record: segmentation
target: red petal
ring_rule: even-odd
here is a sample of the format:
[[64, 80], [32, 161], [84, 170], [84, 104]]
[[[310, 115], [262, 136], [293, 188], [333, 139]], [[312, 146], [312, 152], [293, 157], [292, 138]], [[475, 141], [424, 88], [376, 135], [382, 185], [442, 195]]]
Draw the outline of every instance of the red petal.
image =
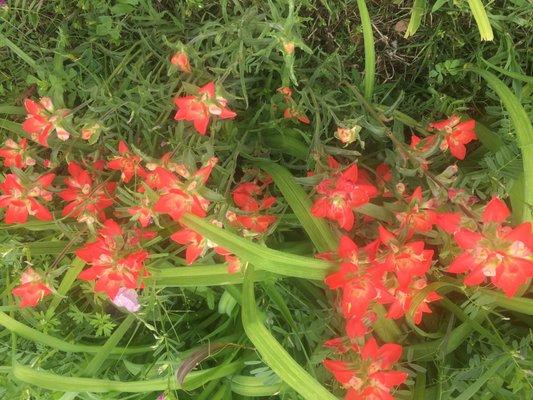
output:
[[503, 201], [496, 197], [493, 197], [490, 201], [485, 208], [483, 212], [482, 219], [484, 223], [495, 222], [500, 223], [504, 221], [509, 217], [510, 213], [509, 209]]

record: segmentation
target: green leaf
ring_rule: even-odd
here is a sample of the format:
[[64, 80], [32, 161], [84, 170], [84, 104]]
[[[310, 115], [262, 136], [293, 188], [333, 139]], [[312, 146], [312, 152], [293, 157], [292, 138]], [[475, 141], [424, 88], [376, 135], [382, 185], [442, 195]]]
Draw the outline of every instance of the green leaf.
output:
[[[43, 344], [50, 347], [66, 352], [79, 353], [97, 353], [101, 350], [101, 346], [90, 345], [71, 343], [63, 340], [38, 331], [14, 319], [2, 312], [0, 312], [0, 325], [13, 333], [31, 341]], [[153, 352], [153, 346], [132, 346], [126, 348], [116, 347], [110, 351], [110, 354], [117, 355], [138, 354], [140, 353]]]
[[374, 41], [370, 16], [366, 5], [365, 0], [357, 0], [357, 4], [359, 11], [362, 26], [364, 43], [365, 65], [364, 88], [365, 98], [369, 101], [371, 101], [373, 95], [375, 79], [376, 58], [375, 54]]
[[338, 242], [325, 220], [314, 217], [310, 212], [312, 204], [307, 193], [298, 185], [289, 171], [280, 165], [266, 161], [262, 161], [255, 164], [267, 172], [273, 178], [274, 182], [293, 211], [319, 252], [335, 250]]
[[522, 297], [508, 297], [503, 294], [488, 289], [480, 288], [479, 290], [483, 293], [483, 297], [490, 299], [493, 304], [506, 309], [528, 315], [533, 315], [533, 299]]
[[492, 28], [483, 4], [480, 0], [468, 0], [468, 3], [477, 25], [480, 35], [482, 41], [492, 41], [494, 38]]
[[235, 393], [247, 397], [258, 397], [273, 396], [279, 393], [282, 387], [282, 383], [265, 383], [265, 379], [263, 377], [238, 375], [231, 377], [231, 390]]
[[408, 38], [416, 33], [421, 23], [422, 18], [425, 12], [427, 0], [414, 0], [414, 2], [411, 11], [411, 15], [409, 23], [407, 29], [405, 33], [404, 38]]
[[0, 32], [0, 47], [3, 45], [7, 46], [7, 47], [29, 65], [36, 71], [40, 71], [40, 68], [36, 62], [27, 54], [15, 44], [2, 34]]
[[467, 69], [479, 75], [486, 80], [489, 85], [498, 95], [508, 113], [512, 123], [516, 131], [519, 146], [521, 150], [524, 170], [524, 198], [525, 206], [523, 210], [522, 217], [522, 221], [532, 221], [532, 213], [530, 207], [533, 203], [533, 128], [526, 112], [518, 99], [506, 85], [493, 74], [490, 72], [473, 67], [467, 66]]
[[466, 390], [465, 390], [457, 397], [453, 400], [467, 400], [473, 397], [483, 386], [493, 375], [495, 375], [502, 366], [502, 365], [508, 361], [508, 357], [501, 357], [492, 363], [492, 366], [473, 383], [468, 386]]
[[266, 328], [261, 322], [258, 316], [255, 302], [254, 287], [253, 268], [250, 264], [246, 270], [243, 288], [242, 323], [247, 336], [254, 345], [264, 361], [277, 375], [282, 380], [300, 394], [304, 399], [311, 400], [337, 400], [334, 396], [302, 368], [287, 352]]
[[333, 269], [331, 264], [322, 260], [282, 252], [271, 249], [252, 242], [233, 233], [217, 227], [210, 223], [198, 217], [191, 214], [187, 214], [181, 218], [180, 223], [194, 230], [220, 246], [230, 251], [246, 262], [253, 263], [258, 269], [282, 275], [307, 279], [318, 280], [323, 280], [326, 275]]
[[237, 373], [242, 369], [244, 364], [239, 361], [204, 370], [191, 372], [185, 380], [183, 386], [180, 386], [174, 376], [157, 379], [141, 381], [130, 381], [126, 382], [113, 380], [77, 377], [68, 377], [32, 368], [15, 363], [12, 368], [12, 372], [14, 377], [21, 382], [46, 389], [63, 392], [81, 392], [104, 393], [112, 392], [139, 393], [162, 391], [167, 389], [176, 390], [180, 389], [187, 390], [192, 390], [202, 386], [210, 381], [219, 379]]
[[[154, 283], [155, 287], [187, 287], [210, 286], [216, 286], [238, 284], [243, 282], [243, 273], [236, 273], [232, 274], [228, 273], [226, 264], [216, 264], [214, 265], [205, 265], [175, 266], [171, 268], [154, 269], [150, 269], [151, 277], [146, 280], [147, 284]], [[257, 278], [260, 280], [266, 280], [272, 275], [265, 271], [258, 271]]]

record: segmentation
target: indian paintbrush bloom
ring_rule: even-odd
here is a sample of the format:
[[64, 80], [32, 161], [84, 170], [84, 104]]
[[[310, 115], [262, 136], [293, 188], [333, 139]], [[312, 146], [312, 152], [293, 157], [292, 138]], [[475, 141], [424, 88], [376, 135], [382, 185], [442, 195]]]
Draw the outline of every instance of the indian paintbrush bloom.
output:
[[19, 178], [13, 174], [7, 174], [5, 178], [4, 182], [0, 183], [0, 192], [4, 193], [0, 195], [0, 208], [5, 208], [4, 222], [8, 224], [19, 223], [25, 223], [29, 215], [34, 216], [38, 219], [44, 221], [48, 221], [52, 220], [52, 214], [37, 199], [41, 198], [45, 201], [50, 201], [52, 198], [52, 194], [46, 190], [51, 184], [55, 177], [55, 174], [44, 174], [36, 180], [27, 184], [23, 184]]
[[6, 139], [4, 146], [6, 147], [0, 148], [0, 158], [4, 158], [3, 163], [4, 167], [15, 167], [21, 169], [23, 169], [29, 166], [35, 165], [35, 160], [27, 154], [28, 147], [27, 138], [21, 138], [18, 143], [11, 139]]
[[30, 307], [34, 307], [46, 296], [52, 293], [50, 288], [43, 282], [40, 275], [30, 267], [28, 267], [21, 276], [20, 285], [11, 290], [13, 295], [21, 299], [19, 305], [21, 308]]
[[190, 73], [191, 73], [191, 67], [189, 62], [189, 58], [186, 52], [183, 51], [179, 51], [172, 55], [171, 60], [171, 64], [178, 68], [181, 72]]
[[513, 228], [501, 225], [510, 214], [507, 205], [497, 198], [493, 198], [485, 207], [482, 217], [484, 224], [482, 233], [463, 228], [458, 229], [454, 235], [454, 239], [462, 251], [448, 268], [448, 272], [458, 274], [467, 273], [464, 282], [466, 286], [478, 285], [489, 279], [496, 287], [500, 289], [509, 297], [515, 295], [520, 286], [526, 283], [528, 279], [533, 278], [533, 235], [531, 225], [528, 221]]
[[444, 139], [441, 143], [440, 148], [444, 151], [449, 149], [452, 155], [462, 161], [466, 155], [466, 145], [477, 138], [475, 131], [476, 121], [471, 119], [461, 122], [461, 118], [456, 115], [452, 115], [451, 117], [445, 120], [435, 122], [428, 124], [428, 130], [441, 132], [444, 136]]
[[27, 114], [27, 119], [23, 122], [22, 127], [25, 132], [29, 133], [31, 138], [45, 147], [49, 147], [48, 142], [49, 136], [54, 129], [59, 140], [65, 141], [70, 137], [70, 133], [62, 127], [62, 121], [70, 112], [64, 109], [59, 110], [55, 110], [53, 105], [51, 99], [47, 97], [42, 97], [38, 103], [30, 99], [25, 99], [24, 104]]
[[193, 122], [193, 125], [199, 134], [203, 136], [207, 133], [207, 128], [212, 115], [221, 119], [234, 119], [237, 114], [226, 107], [227, 101], [224, 97], [216, 95], [214, 82], [209, 82], [198, 90], [198, 94], [194, 96], [175, 97], [175, 104], [179, 108], [175, 116], [175, 120], [184, 120]]
[[107, 168], [112, 170], [116, 170], [121, 171], [121, 178], [126, 184], [135, 176], [143, 177], [147, 174], [140, 165], [141, 157], [134, 154], [130, 152], [128, 147], [125, 142], [121, 140], [118, 147], [119, 155], [111, 159], [107, 164]]

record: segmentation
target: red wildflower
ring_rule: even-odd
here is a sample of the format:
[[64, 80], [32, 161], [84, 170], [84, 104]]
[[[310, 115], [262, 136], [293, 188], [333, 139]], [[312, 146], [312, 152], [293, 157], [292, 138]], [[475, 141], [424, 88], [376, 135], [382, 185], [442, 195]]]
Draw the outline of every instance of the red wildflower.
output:
[[113, 204], [113, 200], [107, 196], [113, 194], [115, 187], [115, 183], [110, 183], [93, 187], [93, 179], [89, 173], [74, 162], [68, 163], [68, 170], [70, 177], [65, 178], [64, 181], [68, 188], [58, 193], [60, 198], [70, 203], [62, 210], [62, 216], [69, 216], [76, 218], [80, 221], [87, 221], [91, 223], [97, 220], [105, 220], [104, 210]]
[[217, 254], [222, 255], [225, 259], [226, 263], [228, 264], [227, 271], [231, 274], [236, 273], [240, 271], [242, 267], [242, 264], [239, 258], [227, 250], [219, 246], [214, 249]]
[[[465, 229], [459, 229], [454, 236], [456, 243], [464, 250], [452, 263], [448, 268], [448, 272], [459, 274], [467, 273], [464, 283], [469, 286], [480, 284], [488, 278], [509, 297], [513, 296], [521, 285], [525, 283], [528, 279], [533, 277], [533, 236], [530, 223], [523, 223], [513, 229], [499, 226], [494, 229], [488, 226], [483, 234]], [[487, 222], [499, 220], [507, 215], [499, 201], [491, 201], [485, 210], [484, 216]]]
[[[402, 287], [391, 290], [391, 294], [393, 295], [394, 299], [388, 310], [387, 318], [398, 319], [405, 315], [411, 308], [413, 298], [428, 285], [425, 279], [421, 278], [412, 281], [408, 287]], [[423, 313], [430, 313], [433, 311], [429, 308], [428, 303], [441, 299], [441, 296], [434, 292], [430, 292], [425, 297], [418, 305], [413, 314], [413, 321], [417, 326], [422, 320]]]
[[244, 228], [255, 233], [264, 233], [277, 219], [277, 217], [272, 215], [236, 215], [236, 219], [239, 224]]
[[338, 222], [341, 228], [347, 230], [351, 230], [354, 224], [354, 218], [353, 209], [369, 202], [371, 198], [377, 195], [377, 188], [371, 184], [359, 178], [357, 166], [354, 164], [339, 174], [324, 180], [318, 185], [316, 189], [319, 196], [312, 206], [312, 214], [318, 217], [324, 217]]
[[460, 123], [461, 119], [457, 115], [453, 115], [449, 118], [441, 121], [430, 123], [428, 127], [430, 131], [436, 130], [444, 133], [444, 139], [439, 147], [444, 151], [449, 149], [453, 156], [461, 160], [465, 159], [466, 151], [466, 145], [477, 138], [475, 131], [475, 127], [476, 123], [474, 119], [470, 119]]
[[171, 58], [171, 64], [172, 64], [177, 67], [180, 71], [187, 73], [191, 73], [191, 67], [189, 62], [189, 58], [186, 52], [182, 51], [177, 51]]
[[22, 169], [28, 166], [35, 165], [35, 161], [31, 156], [26, 155], [27, 149], [27, 139], [23, 138], [17, 143], [9, 138], [5, 142], [5, 147], [0, 148], [0, 157], [4, 159], [2, 164], [6, 167], [14, 167]]
[[26, 119], [22, 125], [23, 130], [31, 135], [31, 139], [48, 148], [48, 138], [51, 132], [55, 130], [58, 138], [63, 141], [68, 139], [70, 135], [60, 124], [62, 119], [68, 114], [68, 110], [55, 110], [53, 105], [51, 99], [47, 97], [42, 97], [38, 103], [29, 99], [24, 99], [24, 105], [28, 114]]
[[92, 280], [96, 281], [95, 290], [98, 292], [105, 292], [111, 300], [116, 296], [120, 288], [124, 288], [137, 289], [142, 287], [141, 279], [149, 274], [144, 265], [144, 262], [148, 256], [148, 252], [143, 250], [131, 251], [127, 246], [138, 242], [125, 240], [122, 228], [114, 220], [107, 220], [104, 224], [103, 228], [98, 231], [98, 236], [96, 241], [88, 243], [85, 247], [77, 250], [76, 255], [91, 266], [79, 274], [79, 279], [84, 280]]
[[168, 193], [161, 195], [157, 202], [155, 204], [153, 209], [157, 212], [167, 214], [175, 221], [178, 221], [187, 212], [191, 212], [196, 215], [201, 217], [205, 217], [206, 211], [202, 204], [197, 196], [192, 196], [179, 189], [171, 189]]
[[187, 96], [175, 98], [175, 104], [179, 108], [175, 116], [175, 120], [181, 120], [192, 121], [195, 128], [201, 136], [206, 134], [211, 114], [221, 119], [232, 119], [236, 117], [236, 113], [227, 108], [227, 100], [220, 96], [216, 96], [214, 82], [209, 82], [198, 90], [198, 96]]
[[116, 156], [106, 164], [108, 169], [121, 171], [121, 178], [126, 184], [131, 180], [133, 176], [137, 175], [142, 178], [147, 174], [141, 166], [140, 167], [141, 157], [136, 155], [135, 155], [129, 151], [128, 147], [125, 142], [121, 140], [118, 147], [119, 152], [119, 156]]
[[176, 232], [172, 234], [170, 238], [177, 243], [181, 244], [186, 246], [186, 261], [189, 265], [193, 263], [198, 257], [202, 256], [207, 248], [207, 240], [201, 235], [195, 231], [187, 228]]
[[490, 201], [486, 206], [483, 213], [482, 218], [483, 222], [487, 223], [490, 222], [502, 223], [510, 216], [510, 212], [505, 203], [497, 197], [493, 197]]
[[352, 364], [338, 360], [324, 360], [324, 365], [335, 377], [338, 382], [348, 389], [345, 399], [354, 400], [393, 400], [389, 390], [403, 383], [407, 377], [406, 373], [391, 370], [394, 365], [401, 357], [402, 349], [400, 345], [389, 343], [382, 346], [378, 346], [374, 338], [370, 338], [367, 342], [360, 350], [359, 354], [360, 356], [358, 363]]
[[47, 174], [43, 175], [34, 182], [27, 186], [24, 186], [16, 175], [12, 174], [8, 174], [5, 178], [4, 182], [0, 184], [0, 192], [5, 193], [0, 196], [0, 208], [6, 208], [4, 219], [5, 223], [9, 224], [16, 223], [25, 223], [29, 215], [35, 216], [38, 220], [48, 221], [52, 219], [52, 214], [41, 204], [36, 199], [39, 197], [46, 201], [50, 201], [53, 195], [45, 189], [52, 184], [55, 174]]
[[310, 119], [302, 112], [294, 108], [289, 107], [284, 110], [284, 115], [283, 113], [284, 118], [289, 119], [296, 119], [301, 122], [305, 124], [310, 124]]
[[408, 285], [411, 280], [415, 277], [419, 277], [424, 276], [431, 266], [433, 254], [433, 250], [428, 250], [424, 249], [425, 244], [422, 240], [403, 244], [397, 241], [394, 235], [381, 226], [379, 228], [380, 240], [387, 248], [382, 265], [388, 271], [394, 272], [398, 280], [400, 287], [404, 287]]
[[34, 307], [46, 296], [52, 293], [50, 289], [46, 284], [42, 282], [42, 277], [30, 267], [21, 275], [21, 284], [12, 290], [13, 295], [22, 299], [19, 305], [21, 308], [30, 307]]

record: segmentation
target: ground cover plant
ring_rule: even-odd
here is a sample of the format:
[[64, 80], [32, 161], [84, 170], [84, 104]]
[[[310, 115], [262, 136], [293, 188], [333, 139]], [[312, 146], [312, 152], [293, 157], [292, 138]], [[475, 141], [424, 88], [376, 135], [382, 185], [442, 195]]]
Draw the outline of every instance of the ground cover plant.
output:
[[0, 321], [0, 397], [8, 399], [452, 399], [529, 399], [533, 390], [531, 379], [533, 243], [533, 130], [531, 124], [531, 4], [527, 1], [285, 1], [21, 1], [0, 2], [0, 252], [2, 257]]

